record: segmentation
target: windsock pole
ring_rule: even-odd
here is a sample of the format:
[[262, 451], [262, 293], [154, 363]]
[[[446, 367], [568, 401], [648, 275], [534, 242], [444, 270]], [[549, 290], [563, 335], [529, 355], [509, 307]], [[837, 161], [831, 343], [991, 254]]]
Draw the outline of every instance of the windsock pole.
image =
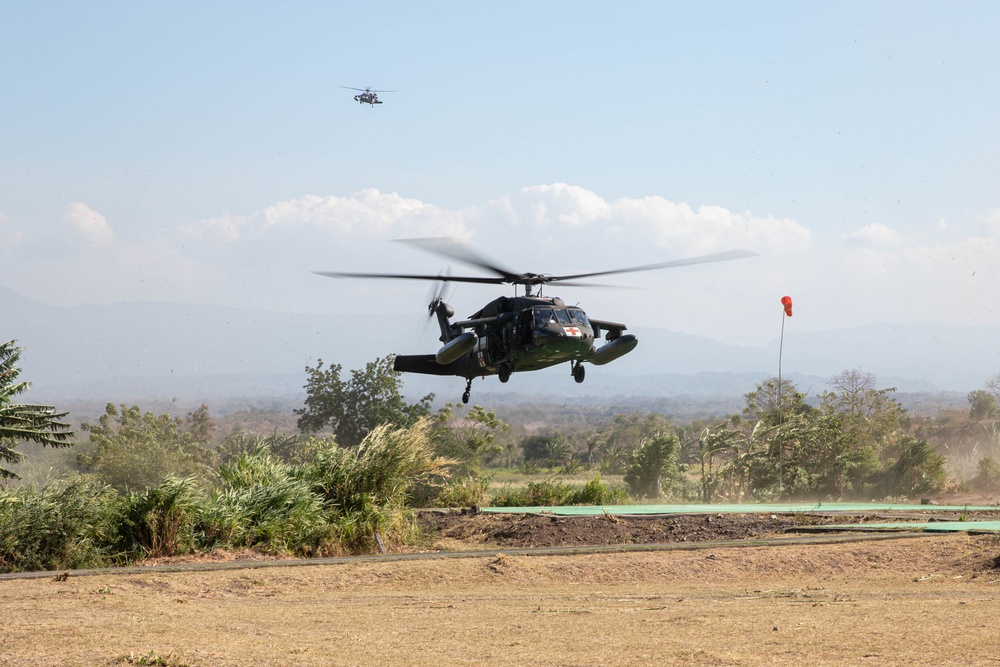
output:
[[778, 443], [779, 447], [778, 454], [779, 496], [783, 494], [783, 474], [782, 465], [783, 443], [782, 441], [783, 435], [780, 428], [783, 423], [782, 380], [781, 362], [783, 347], [783, 338], [785, 319], [792, 316], [792, 301], [791, 297], [786, 295], [781, 298], [781, 303], [783, 307], [781, 330], [779, 341], [778, 382], [778, 391], [777, 395], [778, 399], [779, 421]]

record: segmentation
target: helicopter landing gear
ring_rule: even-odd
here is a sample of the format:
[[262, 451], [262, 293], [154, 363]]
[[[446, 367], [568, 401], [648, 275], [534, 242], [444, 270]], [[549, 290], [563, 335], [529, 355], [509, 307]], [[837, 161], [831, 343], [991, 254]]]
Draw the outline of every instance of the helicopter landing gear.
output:
[[576, 361], [572, 367], [572, 375], [576, 383], [582, 383], [585, 378], [585, 368], [580, 361]]
[[501, 383], [506, 383], [510, 379], [511, 371], [510, 365], [506, 363], [502, 363], [498, 368], [497, 373], [499, 379]]
[[472, 378], [468, 378], [466, 389], [463, 394], [462, 399], [463, 404], [468, 404], [469, 400], [470, 400], [471, 394]]

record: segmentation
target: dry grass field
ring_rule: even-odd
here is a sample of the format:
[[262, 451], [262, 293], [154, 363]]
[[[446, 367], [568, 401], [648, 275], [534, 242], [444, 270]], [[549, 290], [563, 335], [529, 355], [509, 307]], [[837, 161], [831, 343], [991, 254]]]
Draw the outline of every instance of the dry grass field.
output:
[[487, 557], [196, 572], [106, 574], [0, 581], [0, 607], [5, 627], [0, 640], [0, 664], [12, 666], [92, 666], [142, 664], [206, 666], [503, 665], [934, 665], [1000, 665], [996, 620], [1000, 615], [1000, 539], [959, 534], [830, 545], [750, 547], [567, 556], [491, 556]]

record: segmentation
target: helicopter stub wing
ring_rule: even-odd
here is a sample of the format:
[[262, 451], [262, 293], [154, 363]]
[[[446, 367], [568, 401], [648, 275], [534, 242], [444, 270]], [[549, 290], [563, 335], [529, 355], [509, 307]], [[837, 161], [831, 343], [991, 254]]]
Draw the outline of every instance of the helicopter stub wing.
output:
[[450, 365], [442, 365], [437, 362], [434, 354], [423, 354], [421, 355], [398, 355], [394, 358], [393, 369], [400, 372], [445, 376], [459, 375], [456, 371], [450, 368]]
[[606, 339], [610, 341], [620, 337], [627, 328], [625, 324], [594, 319], [590, 317], [590, 323], [595, 329], [594, 334], [595, 340], [599, 335], [599, 331], [607, 331]]

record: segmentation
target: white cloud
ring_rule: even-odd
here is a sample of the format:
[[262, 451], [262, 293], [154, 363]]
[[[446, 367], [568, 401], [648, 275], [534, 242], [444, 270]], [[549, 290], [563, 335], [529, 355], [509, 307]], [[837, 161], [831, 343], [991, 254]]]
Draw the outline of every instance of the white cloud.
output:
[[[578, 226], [597, 223], [609, 220], [612, 213], [612, 207], [596, 194], [583, 188], [562, 183], [528, 187], [521, 190], [519, 199], [521, 204], [526, 210], [526, 219], [513, 221], [545, 226], [556, 223], [568, 226]], [[510, 209], [517, 215], [516, 208]]]
[[185, 227], [181, 230], [189, 236], [230, 242], [263, 237], [275, 233], [308, 233], [316, 231], [339, 238], [388, 238], [396, 236], [435, 236], [442, 235], [466, 237], [467, 233], [459, 213], [450, 211], [413, 199], [407, 199], [395, 193], [384, 194], [374, 189], [367, 189], [348, 197], [307, 195], [296, 199], [279, 202], [259, 211], [246, 215], [226, 214]]
[[609, 202], [585, 188], [561, 183], [523, 188], [517, 193], [462, 210], [449, 210], [422, 201], [368, 188], [349, 197], [309, 195], [277, 203], [247, 215], [224, 214], [181, 229], [186, 236], [232, 244], [253, 242], [259, 238], [278, 243], [276, 233], [285, 241], [302, 243], [353, 240], [373, 240], [427, 236], [454, 236], [468, 241], [475, 235], [513, 230], [520, 246], [526, 241], [540, 248], [569, 248], [575, 239], [582, 245], [614, 243], [668, 248], [670, 258], [738, 248], [747, 248], [779, 255], [802, 252], [810, 246], [811, 232], [793, 219], [733, 212], [720, 206], [705, 205], [695, 210], [685, 203], [678, 204], [661, 197], [625, 198]]
[[115, 239], [114, 232], [104, 216], [80, 202], [68, 204], [63, 219], [78, 231], [87, 241], [96, 246], [101, 247], [111, 245]]
[[[673, 256], [701, 254], [742, 247], [781, 255], [801, 252], [810, 246], [811, 232], [793, 219], [757, 216], [749, 212], [737, 213], [720, 206], [704, 205], [696, 209], [685, 203], [675, 203], [663, 197], [625, 198], [609, 202], [592, 192], [580, 187], [560, 183], [525, 188], [516, 194], [489, 202], [493, 220], [521, 228], [528, 227], [554, 235], [588, 232], [594, 242], [628, 242], [667, 248]], [[560, 239], [552, 237], [552, 242], [558, 244]]]
[[880, 247], [892, 247], [900, 245], [902, 239], [899, 233], [895, 230], [883, 224], [870, 224], [851, 233], [847, 234], [844, 238], [849, 242]]

